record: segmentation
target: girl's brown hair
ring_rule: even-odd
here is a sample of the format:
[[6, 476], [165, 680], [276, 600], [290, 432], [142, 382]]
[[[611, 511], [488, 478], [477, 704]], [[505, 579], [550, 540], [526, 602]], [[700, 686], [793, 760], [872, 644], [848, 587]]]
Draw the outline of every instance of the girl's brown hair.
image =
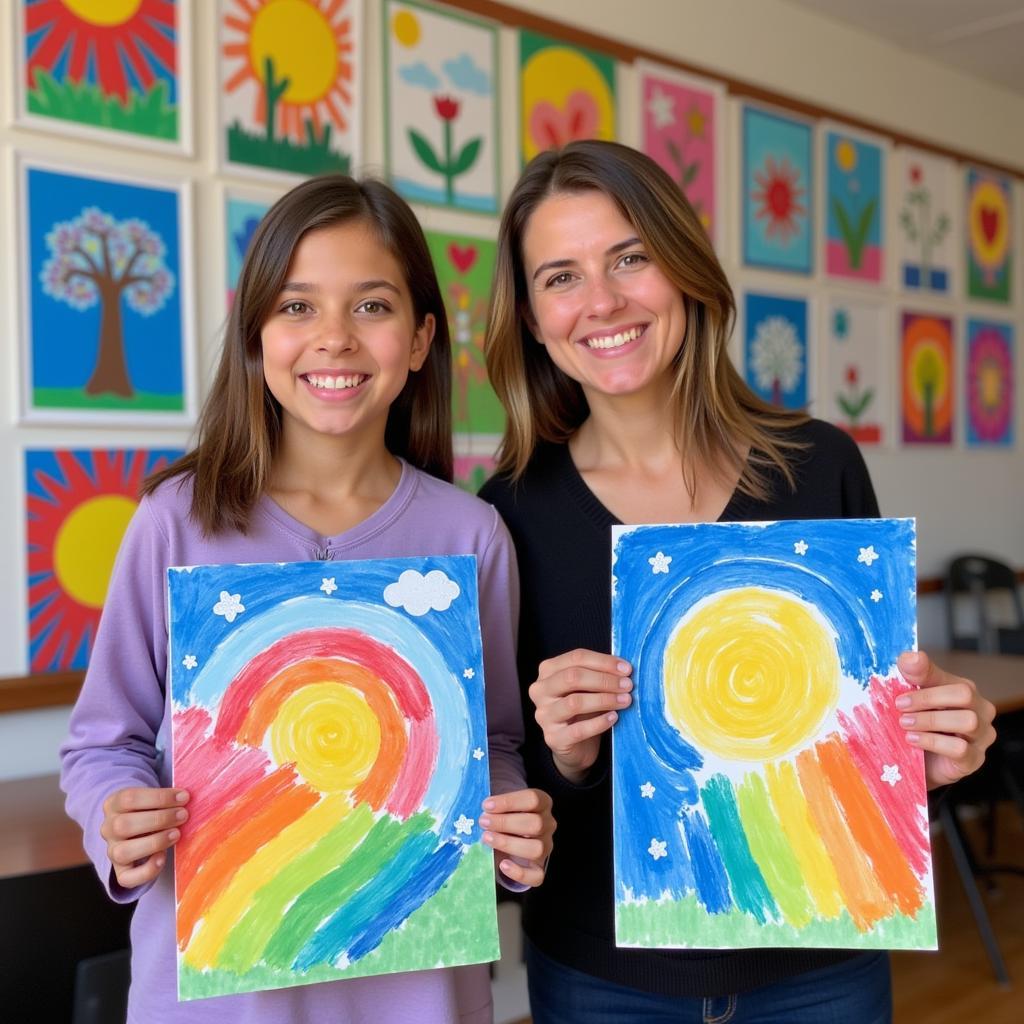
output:
[[785, 429], [807, 421], [805, 414], [782, 411], [764, 402], [741, 380], [725, 350], [736, 319], [733, 293], [706, 233], [680, 188], [656, 162], [638, 151], [616, 143], [588, 140], [537, 155], [525, 169], [506, 204], [499, 231], [497, 261], [485, 342], [485, 358], [490, 379], [508, 415], [497, 470], [515, 479], [523, 473], [538, 441], [567, 442], [590, 412], [581, 385], [560, 370], [533, 334], [523, 256], [523, 238], [531, 216], [542, 201], [553, 195], [597, 191], [610, 198], [634, 228], [653, 260], [684, 297], [686, 331], [674, 363], [675, 435], [687, 469], [686, 485], [692, 499], [696, 493], [695, 465], [702, 464], [721, 474], [740, 469], [739, 491], [760, 498], [767, 494], [765, 470], [776, 466], [791, 485], [794, 479], [785, 455], [803, 445], [785, 436]]
[[369, 226], [402, 268], [411, 296], [417, 326], [431, 313], [437, 323], [425, 364], [411, 375], [389, 411], [384, 439], [388, 450], [426, 472], [450, 482], [453, 469], [450, 397], [451, 382], [450, 341], [444, 303], [423, 232], [409, 205], [384, 183], [373, 180], [358, 181], [340, 174], [308, 179], [279, 199], [260, 222], [244, 260], [227, 325], [218, 370], [199, 419], [197, 446], [177, 462], [149, 477], [142, 488], [145, 495], [173, 477], [193, 477], [192, 516], [207, 536], [228, 528], [246, 532], [252, 508], [266, 489], [281, 433], [281, 408], [264, 381], [261, 331], [278, 298], [297, 244], [309, 231], [357, 220]]

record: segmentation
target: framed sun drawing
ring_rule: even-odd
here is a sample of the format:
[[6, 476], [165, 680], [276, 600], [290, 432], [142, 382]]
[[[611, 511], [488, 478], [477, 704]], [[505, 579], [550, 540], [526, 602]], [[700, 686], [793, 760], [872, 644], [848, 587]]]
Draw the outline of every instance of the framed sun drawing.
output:
[[304, 177], [328, 172], [357, 173], [361, 162], [362, 0], [218, 0], [220, 17], [220, 127], [222, 162], [232, 170], [252, 175], [287, 173]]
[[26, 450], [25, 455], [25, 498], [28, 629], [27, 656], [30, 673], [86, 669], [117, 551], [137, 504], [141, 485], [146, 476], [180, 457], [182, 451], [153, 449], [101, 450]]
[[18, 161], [22, 343], [22, 416], [30, 422], [187, 426], [195, 412], [193, 310], [190, 275], [191, 235], [190, 193], [186, 184], [148, 176], [145, 180], [100, 170], [89, 171], [25, 158]]
[[180, 0], [16, 0], [17, 120], [35, 127], [125, 144], [192, 154], [189, 2]]
[[489, 786], [482, 650], [473, 555], [408, 559], [199, 567], [168, 570], [171, 701], [174, 781], [191, 792], [190, 815], [175, 854], [179, 996], [187, 999], [369, 975], [493, 960], [499, 955], [494, 896], [494, 864], [477, 819]]
[[714, 948], [773, 947], [936, 948], [936, 932], [923, 754], [906, 742], [894, 702], [908, 687], [895, 668], [899, 652], [915, 647], [915, 533], [913, 520], [837, 520], [621, 527], [613, 529], [613, 651], [634, 666], [635, 701], [613, 732], [616, 941], [620, 946]]

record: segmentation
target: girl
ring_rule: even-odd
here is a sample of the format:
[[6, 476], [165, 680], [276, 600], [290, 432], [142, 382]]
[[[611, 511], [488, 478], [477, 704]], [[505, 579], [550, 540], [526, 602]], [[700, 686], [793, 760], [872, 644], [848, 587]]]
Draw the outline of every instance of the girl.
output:
[[451, 486], [450, 353], [444, 307], [422, 231], [408, 205], [383, 184], [333, 176], [306, 181], [282, 198], [266, 216], [254, 237], [240, 276], [218, 371], [200, 420], [198, 447], [150, 481], [121, 548], [90, 666], [62, 753], [62, 782], [69, 812], [84, 828], [85, 846], [113, 900], [139, 902], [132, 924], [132, 976], [129, 1022], [154, 1022], [438, 1021], [490, 1021], [489, 969], [483, 965], [343, 981], [180, 1004], [176, 1002], [173, 874], [167, 856], [187, 824], [189, 793], [170, 787], [165, 570], [171, 565], [368, 558], [470, 553], [478, 558], [492, 789], [479, 820], [508, 886], [523, 888], [541, 883], [554, 825], [547, 795], [523, 788], [513, 646], [518, 587], [511, 543], [494, 510]]
[[[587, 141], [538, 156], [524, 171], [504, 211], [486, 350], [488, 371], [508, 414], [498, 474], [480, 493], [499, 508], [516, 544], [523, 590], [519, 645], [520, 676], [531, 702], [524, 753], [528, 778], [553, 793], [561, 838], [545, 887], [526, 897], [524, 919], [534, 1023], [693, 1021], [879, 1022], [889, 1018], [889, 976], [886, 956], [829, 950], [666, 951], [618, 949], [614, 939], [608, 731], [631, 701], [630, 666], [610, 656], [610, 529], [613, 524], [877, 516], [879, 511], [867, 470], [854, 443], [837, 429], [799, 414], [781, 412], [760, 401], [740, 380], [725, 351], [735, 312], [731, 290], [704, 231], [681, 191], [652, 160], [619, 144]], [[904, 653], [899, 668], [920, 689], [907, 697], [901, 721], [910, 742], [925, 752], [929, 786], [948, 784], [978, 767], [992, 738], [993, 707], [965, 680], [949, 677], [920, 653]]]

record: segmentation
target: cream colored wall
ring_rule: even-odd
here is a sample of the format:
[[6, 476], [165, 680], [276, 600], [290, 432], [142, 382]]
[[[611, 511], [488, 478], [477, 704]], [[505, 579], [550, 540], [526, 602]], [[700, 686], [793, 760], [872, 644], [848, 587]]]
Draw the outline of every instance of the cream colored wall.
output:
[[[869, 121], [1024, 169], [1024, 99], [915, 57], [858, 32], [775, 0], [563, 0], [512, 0], [511, 6], [564, 21]], [[219, 175], [214, 114], [216, 13], [214, 0], [199, 0], [192, 5], [195, 155], [190, 158], [152, 157], [135, 150], [90, 144], [13, 126], [14, 0], [0, 0], [0, 193], [0, 367], [0, 478], [9, 481], [0, 493], [0, 675], [25, 672], [23, 453], [25, 446], [166, 446], [187, 444], [186, 432], [161, 430], [67, 429], [16, 424], [18, 379], [13, 155], [15, 150], [68, 163], [185, 179], [191, 183], [196, 250], [192, 269], [201, 380], [207, 380], [223, 315], [223, 187], [248, 183]], [[1013, 454], [893, 451], [868, 453], [868, 461], [886, 514], [919, 516], [921, 573], [938, 573], [949, 550], [982, 546], [1019, 565], [1024, 564], [1024, 459], [1020, 445]], [[0, 779], [55, 770], [57, 745], [66, 727], [67, 709], [0, 715]], [[380, 0], [365, 0], [364, 171], [381, 173], [383, 157], [380, 70]], [[514, 125], [516, 53], [514, 33], [502, 33], [505, 190], [518, 170]], [[426, 226], [471, 233], [494, 232], [493, 221], [473, 215], [421, 209]], [[936, 600], [921, 604], [921, 643], [939, 643], [942, 633]], [[738, 285], [745, 280], [731, 235], [723, 249], [723, 260]], [[1018, 266], [1015, 315], [1020, 349], [1022, 281]], [[792, 277], [759, 275], [758, 281], [795, 287]], [[636, 117], [624, 117], [623, 140], [635, 139]], [[625, 107], [632, 81], [627, 69], [620, 84]], [[1017, 209], [1024, 203], [1018, 186]]]

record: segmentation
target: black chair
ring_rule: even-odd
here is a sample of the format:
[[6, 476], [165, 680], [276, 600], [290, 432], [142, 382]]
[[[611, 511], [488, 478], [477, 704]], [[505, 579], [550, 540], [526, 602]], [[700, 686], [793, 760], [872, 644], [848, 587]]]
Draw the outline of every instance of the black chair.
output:
[[[1024, 654], [1024, 610], [1014, 569], [1002, 562], [982, 554], [964, 554], [953, 559], [948, 567], [945, 588], [947, 623], [950, 646], [955, 649], [994, 653]], [[976, 630], [970, 633], [959, 628], [960, 613], [965, 603], [970, 605]], [[971, 599], [965, 602], [964, 595]]]
[[122, 1024], [126, 1020], [129, 983], [130, 979], [130, 949], [125, 949], [87, 958], [78, 962], [75, 981], [72, 1019], [71, 1024]]

